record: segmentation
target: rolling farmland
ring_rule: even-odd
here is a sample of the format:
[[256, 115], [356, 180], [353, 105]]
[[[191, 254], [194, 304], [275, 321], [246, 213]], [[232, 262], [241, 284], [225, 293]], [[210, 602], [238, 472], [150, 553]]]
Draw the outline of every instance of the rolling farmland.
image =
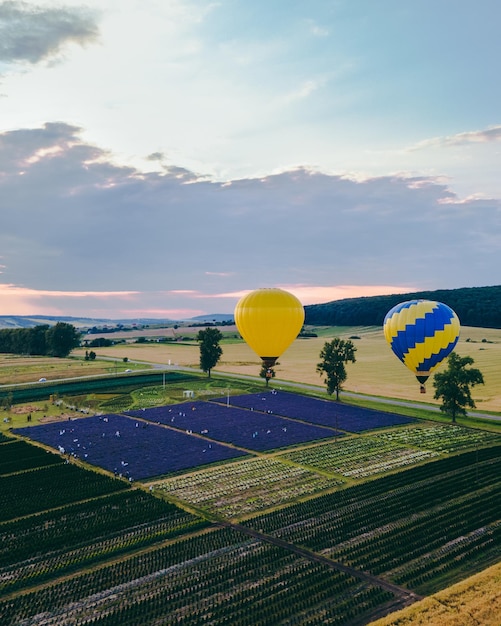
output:
[[[37, 446], [7, 437], [0, 439], [1, 522], [0, 581], [0, 622], [11, 624], [98, 624], [102, 625], [195, 624], [367, 624], [374, 618], [407, 605], [499, 560], [501, 524], [501, 436], [458, 426], [427, 423], [387, 414], [284, 393], [267, 392], [233, 397], [229, 408], [224, 399], [208, 402], [188, 402], [119, 414], [89, 417], [18, 429], [18, 433], [40, 442]], [[225, 451], [221, 458], [206, 460], [209, 449]]]

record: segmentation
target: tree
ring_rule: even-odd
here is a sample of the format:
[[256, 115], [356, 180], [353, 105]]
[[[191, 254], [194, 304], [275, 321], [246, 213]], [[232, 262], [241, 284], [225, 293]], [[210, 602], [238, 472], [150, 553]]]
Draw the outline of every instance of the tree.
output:
[[88, 342], [86, 340], [86, 345], [89, 347], [109, 347], [115, 344], [114, 343], [111, 339], [110, 339], [102, 337], [98, 338], [96, 338]]
[[50, 327], [47, 325], [37, 325], [29, 330], [29, 336], [27, 337], [27, 341], [26, 352], [31, 355], [45, 355], [47, 348], [47, 332]]
[[[259, 376], [266, 379], [266, 386], [268, 386], [269, 382], [270, 379], [275, 378], [276, 374], [276, 373], [273, 367], [267, 367], [265, 363], [263, 362], [261, 366], [261, 370], [260, 371]], [[276, 361], [275, 365], [279, 365], [278, 361], [277, 363]]]
[[10, 411], [13, 404], [13, 394], [14, 393], [10, 392], [6, 394], [2, 400], [2, 408], [6, 411]]
[[336, 400], [339, 400], [339, 392], [343, 383], [347, 380], [347, 375], [345, 365], [348, 362], [356, 362], [355, 356], [356, 348], [351, 340], [343, 340], [337, 337], [330, 342], [326, 342], [319, 355], [322, 361], [317, 364], [316, 371], [320, 374], [325, 373], [327, 378], [323, 379], [327, 386], [327, 392], [330, 396], [335, 390], [336, 394]]
[[80, 345], [80, 334], [73, 325], [59, 321], [56, 325], [50, 328], [46, 331], [47, 354], [58, 357], [66, 357], [70, 353], [72, 349]]
[[211, 370], [218, 362], [222, 354], [222, 350], [219, 343], [223, 336], [219, 329], [210, 327], [199, 331], [195, 339], [200, 343], [200, 367], [203, 371], [208, 373], [208, 377], [210, 378]]
[[468, 356], [461, 357], [452, 351], [448, 359], [448, 368], [443, 372], [435, 374], [433, 384], [435, 390], [434, 399], [442, 399], [441, 411], [451, 416], [454, 424], [458, 415], [466, 416], [466, 411], [465, 407], [475, 408], [475, 404], [471, 396], [470, 388], [478, 384], [484, 384], [483, 376], [479, 369], [468, 367], [474, 363], [473, 358]]

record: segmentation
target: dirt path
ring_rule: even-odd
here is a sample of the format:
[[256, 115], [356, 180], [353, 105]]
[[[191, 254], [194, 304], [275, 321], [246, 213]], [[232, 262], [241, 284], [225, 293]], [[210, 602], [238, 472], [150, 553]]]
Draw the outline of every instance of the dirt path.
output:
[[272, 536], [242, 525], [225, 521], [212, 522], [218, 526], [231, 528], [252, 537], [260, 540], [283, 548], [309, 560], [323, 564], [334, 570], [340, 571], [373, 585], [378, 586], [394, 594], [400, 600], [399, 604], [400, 608], [410, 605], [419, 600], [423, 599], [423, 597], [409, 590], [377, 577], [370, 574], [332, 560], [327, 557], [291, 543], [285, 541], [277, 537]]

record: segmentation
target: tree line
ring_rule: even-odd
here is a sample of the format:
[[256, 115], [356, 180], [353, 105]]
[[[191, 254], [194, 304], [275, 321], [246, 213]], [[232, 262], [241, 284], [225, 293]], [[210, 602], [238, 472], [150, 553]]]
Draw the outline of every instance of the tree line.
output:
[[63, 322], [59, 322], [52, 326], [46, 325], [40, 325], [30, 328], [0, 329], [0, 353], [21, 354], [40, 356], [67, 357], [72, 349], [80, 346], [80, 333], [73, 325]]
[[321, 304], [305, 306], [305, 324], [309, 325], [330, 326], [382, 326], [387, 312], [396, 305], [404, 301], [418, 299], [424, 299], [442, 302], [452, 308], [458, 316], [462, 325], [466, 326], [501, 329], [501, 285], [491, 287], [478, 287], [447, 290], [425, 291], [403, 294], [396, 294], [379, 296], [352, 298]]

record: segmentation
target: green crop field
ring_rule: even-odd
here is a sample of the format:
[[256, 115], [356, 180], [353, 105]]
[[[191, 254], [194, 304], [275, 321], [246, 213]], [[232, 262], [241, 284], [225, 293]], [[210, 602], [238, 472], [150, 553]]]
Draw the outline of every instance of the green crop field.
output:
[[476, 449], [501, 443], [501, 435], [450, 425], [440, 425], [428, 424], [389, 429], [381, 433], [348, 437], [296, 448], [288, 452], [280, 452], [264, 457], [234, 461], [230, 464], [207, 468], [158, 481], [149, 482], [156, 494], [173, 498], [177, 501], [209, 515], [237, 520], [254, 515], [265, 509], [271, 509], [303, 499], [308, 496], [334, 490], [358, 480], [395, 471], [464, 450]]
[[136, 367], [123, 363], [117, 364], [100, 360], [90, 361], [84, 361], [85, 350], [83, 354], [79, 353], [78, 358], [72, 357], [67, 358], [35, 357], [7, 354], [0, 354], [0, 385], [9, 385], [23, 383], [35, 383], [41, 378], [51, 380], [93, 375], [107, 375], [122, 372], [127, 368]]

